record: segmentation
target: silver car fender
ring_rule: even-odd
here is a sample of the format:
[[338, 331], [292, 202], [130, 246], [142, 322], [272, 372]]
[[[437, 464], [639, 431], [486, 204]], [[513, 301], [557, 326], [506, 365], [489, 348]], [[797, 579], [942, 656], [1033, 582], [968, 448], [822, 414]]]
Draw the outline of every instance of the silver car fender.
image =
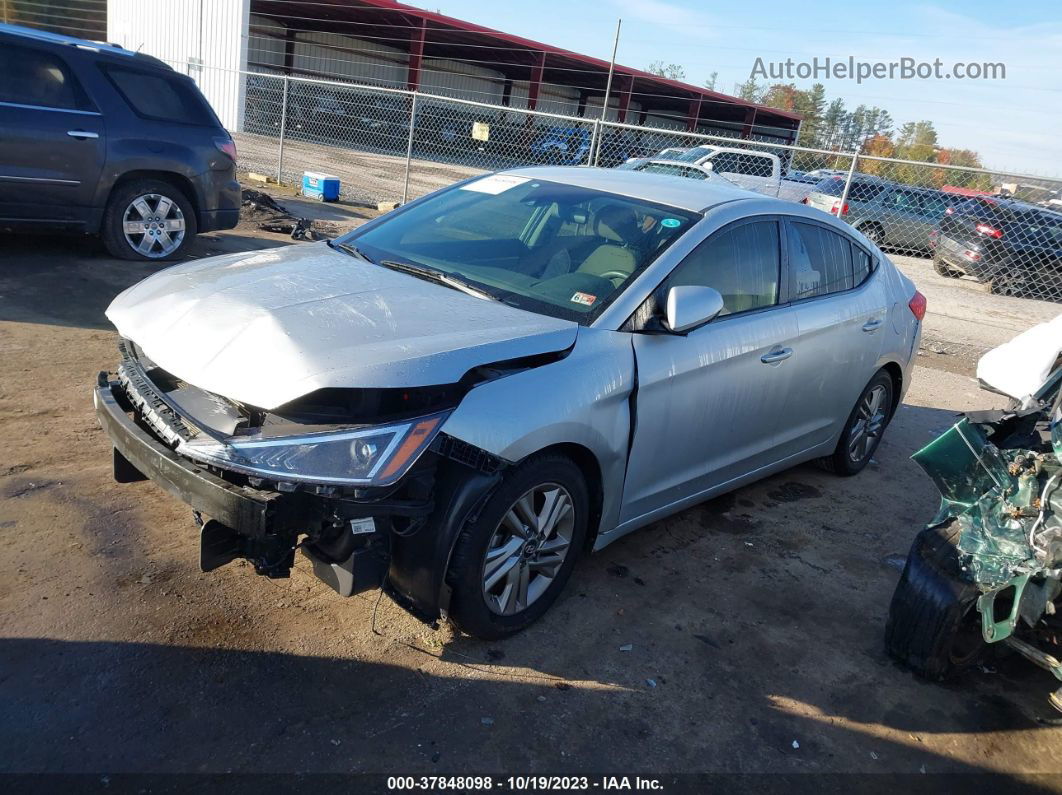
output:
[[591, 533], [608, 531], [618, 521], [631, 429], [630, 399], [635, 383], [635, 363], [630, 333], [582, 327], [568, 357], [475, 386], [464, 398], [442, 427], [442, 432], [480, 448], [508, 462], [516, 463], [539, 451], [560, 444], [578, 445], [591, 453], [598, 466], [601, 483], [601, 517], [598, 527], [590, 527]]

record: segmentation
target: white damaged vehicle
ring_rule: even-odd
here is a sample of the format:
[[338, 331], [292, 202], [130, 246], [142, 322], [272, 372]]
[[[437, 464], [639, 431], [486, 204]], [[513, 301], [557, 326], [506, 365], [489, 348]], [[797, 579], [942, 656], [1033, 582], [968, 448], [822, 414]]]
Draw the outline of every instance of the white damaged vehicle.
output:
[[225, 256], [167, 268], [119, 295], [106, 313], [121, 334], [121, 362], [115, 374], [101, 373], [95, 393], [98, 418], [113, 442], [115, 477], [126, 482], [149, 478], [191, 506], [200, 525], [201, 566], [205, 572], [242, 556], [266, 577], [286, 577], [300, 548], [317, 574], [344, 596], [381, 586], [412, 613], [431, 623], [444, 616], [472, 635], [497, 638], [525, 628], [556, 600], [578, 557], [670, 513], [803, 461], [817, 459], [839, 474], [856, 474], [870, 459], [909, 382], [926, 301], [875, 247], [847, 225], [807, 208], [729, 187], [631, 171], [577, 168], [528, 168], [469, 180], [413, 202], [329, 243]]

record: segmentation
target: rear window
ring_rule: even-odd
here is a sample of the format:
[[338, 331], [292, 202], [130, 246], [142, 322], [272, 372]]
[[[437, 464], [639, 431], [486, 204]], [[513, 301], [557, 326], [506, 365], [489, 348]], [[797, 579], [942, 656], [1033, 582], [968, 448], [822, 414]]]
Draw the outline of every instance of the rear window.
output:
[[844, 188], [845, 180], [839, 177], [829, 177], [822, 180], [815, 185], [814, 192], [837, 197], [841, 196]]
[[214, 127], [218, 124], [211, 110], [194, 85], [183, 80], [178, 75], [166, 76], [160, 74], [104, 65], [104, 71], [121, 95], [137, 115], [147, 119]]

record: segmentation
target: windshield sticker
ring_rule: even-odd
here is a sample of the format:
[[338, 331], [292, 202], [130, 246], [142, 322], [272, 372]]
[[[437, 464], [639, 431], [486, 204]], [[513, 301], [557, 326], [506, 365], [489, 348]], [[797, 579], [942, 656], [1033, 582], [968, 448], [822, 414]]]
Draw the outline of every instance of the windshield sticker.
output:
[[581, 292], [575, 292], [571, 298], [571, 302], [587, 306], [591, 306], [596, 300], [597, 296]]
[[461, 190], [473, 191], [495, 195], [528, 182], [530, 178], [518, 176], [501, 174], [494, 174], [461, 186]]
[[675, 228], [681, 226], [681, 220], [674, 218], [663, 218], [660, 223], [663, 227], [670, 228]]

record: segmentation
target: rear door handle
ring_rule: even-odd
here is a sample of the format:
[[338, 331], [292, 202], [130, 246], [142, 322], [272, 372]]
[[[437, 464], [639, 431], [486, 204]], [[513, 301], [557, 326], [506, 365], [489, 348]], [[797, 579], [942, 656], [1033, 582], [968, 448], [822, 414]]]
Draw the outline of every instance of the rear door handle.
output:
[[84, 130], [71, 130], [67, 132], [68, 136], [78, 139], [98, 139], [99, 137], [98, 133]]
[[790, 348], [781, 348], [779, 349], [775, 349], [768, 353], [761, 356], [761, 362], [768, 364], [772, 364], [777, 363], [789, 358], [794, 351]]
[[884, 322], [882, 318], [878, 318], [866, 322], [862, 327], [862, 331], [870, 333], [875, 331], [882, 326]]

